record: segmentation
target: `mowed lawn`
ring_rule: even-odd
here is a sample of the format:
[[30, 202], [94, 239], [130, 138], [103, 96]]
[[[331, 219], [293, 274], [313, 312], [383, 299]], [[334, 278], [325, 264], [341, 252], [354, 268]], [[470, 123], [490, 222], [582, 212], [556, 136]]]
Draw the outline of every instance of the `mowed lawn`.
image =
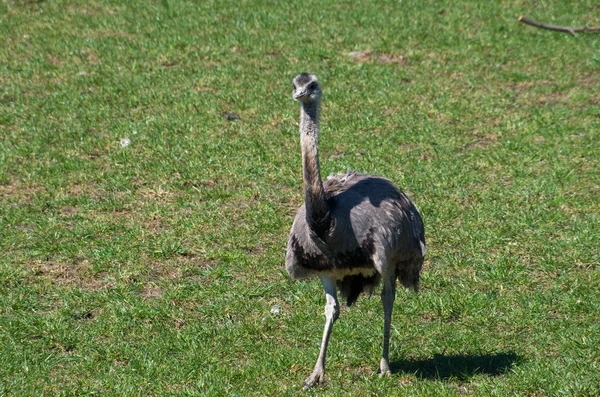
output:
[[[571, 26], [600, 26], [600, 4], [594, 0], [422, 1], [134, 1], [0, 0], [0, 396], [290, 396], [294, 395], [419, 396], [600, 396], [600, 33], [573, 35], [530, 27], [517, 21], [520, 14], [542, 22]], [[381, 353], [383, 313], [379, 296], [363, 297], [349, 310], [344, 306], [332, 333], [324, 386], [303, 392], [302, 384], [316, 361], [322, 331], [325, 297], [319, 281], [295, 282], [284, 271], [285, 242], [296, 210], [303, 202], [297, 104], [291, 98], [292, 78], [303, 70], [317, 74], [324, 89], [320, 161], [323, 175], [350, 169], [385, 176], [409, 193], [424, 217], [428, 250], [419, 295], [399, 289], [394, 310], [390, 355], [393, 376], [381, 379], [375, 374]]]

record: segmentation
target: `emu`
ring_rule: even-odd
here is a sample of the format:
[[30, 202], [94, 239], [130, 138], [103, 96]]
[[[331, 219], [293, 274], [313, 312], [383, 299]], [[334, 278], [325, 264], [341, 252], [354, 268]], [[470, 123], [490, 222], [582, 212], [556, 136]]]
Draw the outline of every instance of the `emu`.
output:
[[371, 294], [379, 283], [383, 282], [382, 299], [384, 314], [384, 330], [383, 347], [379, 370], [380, 376], [390, 375], [389, 358], [389, 343], [391, 319], [397, 278], [403, 286], [417, 291], [426, 248], [423, 223], [419, 212], [407, 196], [389, 180], [381, 177], [349, 171], [344, 174], [330, 175], [323, 184], [321, 180], [318, 154], [320, 101], [322, 92], [316, 76], [304, 72], [293, 79], [293, 99], [301, 103], [300, 132], [305, 202], [298, 210], [290, 232], [285, 260], [287, 273], [293, 278], [298, 279], [319, 276], [326, 294], [325, 323], [320, 350], [314, 370], [304, 383], [305, 387], [311, 387], [324, 381], [326, 352], [334, 323], [339, 315], [338, 289], [348, 306], [352, 305], [363, 292]]

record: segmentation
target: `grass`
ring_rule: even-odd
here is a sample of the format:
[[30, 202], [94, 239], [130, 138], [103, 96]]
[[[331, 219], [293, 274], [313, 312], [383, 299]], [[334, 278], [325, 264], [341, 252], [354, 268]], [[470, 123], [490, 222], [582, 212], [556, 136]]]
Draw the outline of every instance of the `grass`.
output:
[[[379, 298], [362, 298], [336, 322], [329, 354], [326, 385], [305, 395], [409, 395], [413, 396], [600, 395], [600, 199], [600, 35], [571, 35], [536, 29], [516, 22], [519, 15], [566, 26], [600, 25], [599, 6], [593, 1], [405, 1], [393, 2], [171, 1], [43, 1], [2, 0], [0, 6], [0, 115], [0, 395], [38, 396], [43, 395], [297, 395], [316, 358], [323, 322], [324, 295], [318, 282], [292, 282], [285, 273], [283, 262], [287, 233], [303, 196], [297, 130], [298, 107], [290, 97], [291, 79], [302, 70], [317, 73], [324, 87], [321, 162], [323, 174], [352, 169], [387, 176], [410, 193], [423, 215], [429, 247], [419, 295], [399, 291], [395, 307], [391, 343], [392, 377], [384, 379], [372, 376], [378, 365], [383, 324]], [[347, 54], [356, 51], [372, 52], [355, 60]], [[232, 121], [222, 116], [227, 112], [240, 116]]]

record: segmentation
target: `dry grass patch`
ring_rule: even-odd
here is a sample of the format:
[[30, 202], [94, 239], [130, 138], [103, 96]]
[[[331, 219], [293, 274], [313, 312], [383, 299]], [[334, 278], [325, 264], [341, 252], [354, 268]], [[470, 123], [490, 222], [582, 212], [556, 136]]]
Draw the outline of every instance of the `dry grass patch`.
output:
[[26, 265], [28, 269], [35, 278], [40, 277], [54, 284], [70, 288], [80, 288], [86, 290], [94, 291], [111, 288], [112, 284], [103, 280], [106, 274], [95, 274], [91, 269], [91, 263], [86, 259], [82, 260], [69, 262], [59, 262], [52, 260], [36, 260]]
[[383, 54], [375, 53], [371, 51], [355, 51], [347, 54], [350, 57], [356, 62], [362, 63], [369, 62], [376, 62], [386, 64], [401, 64], [407, 61], [406, 57], [402, 55], [390, 54]]

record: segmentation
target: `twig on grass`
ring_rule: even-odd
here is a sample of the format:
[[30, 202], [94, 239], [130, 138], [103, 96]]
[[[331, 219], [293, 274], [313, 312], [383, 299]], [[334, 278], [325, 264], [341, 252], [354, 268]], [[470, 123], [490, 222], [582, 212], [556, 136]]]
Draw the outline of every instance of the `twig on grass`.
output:
[[573, 27], [554, 25], [537, 22], [530, 19], [526, 17], [520, 16], [518, 19], [519, 21], [535, 27], [551, 30], [558, 31], [567, 32], [576, 37], [576, 32], [600, 33], [600, 27]]

